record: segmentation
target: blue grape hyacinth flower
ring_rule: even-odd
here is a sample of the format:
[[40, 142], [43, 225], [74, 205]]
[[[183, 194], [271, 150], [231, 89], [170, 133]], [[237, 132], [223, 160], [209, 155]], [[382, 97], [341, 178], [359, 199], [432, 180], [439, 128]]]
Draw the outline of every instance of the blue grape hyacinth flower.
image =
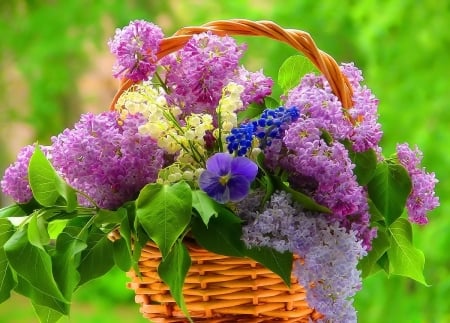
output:
[[208, 159], [206, 163], [206, 170], [200, 175], [199, 182], [200, 188], [212, 198], [218, 202], [223, 204], [230, 201], [235, 202], [239, 201], [245, 198], [249, 192], [251, 184], [255, 178], [258, 172], [258, 166], [252, 161], [245, 157], [235, 157], [228, 153], [217, 153]]

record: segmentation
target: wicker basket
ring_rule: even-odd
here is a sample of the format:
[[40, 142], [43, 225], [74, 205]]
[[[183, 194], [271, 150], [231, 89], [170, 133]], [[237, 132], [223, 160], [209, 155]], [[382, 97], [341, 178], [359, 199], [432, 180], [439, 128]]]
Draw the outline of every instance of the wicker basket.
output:
[[[318, 319], [321, 315], [309, 307], [306, 301], [306, 294], [304, 289], [297, 281], [295, 277], [291, 277], [291, 286], [290, 290], [278, 276], [251, 259], [231, 257], [215, 254], [201, 248], [193, 242], [185, 241], [192, 260], [192, 264], [185, 281], [183, 292], [188, 309], [195, 322], [272, 322], [276, 321], [291, 322], [309, 322]], [[161, 254], [155, 245], [148, 243], [142, 251], [139, 266], [141, 277], [138, 277], [132, 270], [128, 274], [132, 281], [127, 286], [136, 292], [136, 302], [141, 304], [141, 314], [155, 322], [187, 322], [183, 313], [176, 305], [174, 300], [170, 295], [169, 288], [160, 279], [157, 272], [157, 268], [161, 260]]]
[[[212, 253], [197, 246], [193, 243], [187, 243], [192, 261], [192, 265], [188, 273], [183, 291], [187, 307], [195, 322], [308, 322], [319, 319], [321, 315], [309, 307], [306, 301], [305, 289], [293, 278], [290, 290], [279, 277], [250, 259], [229, 257]], [[301, 52], [323, 73], [345, 109], [352, 107], [352, 89], [346, 77], [342, 74], [336, 61], [329, 55], [318, 49], [310, 35], [302, 31], [282, 28], [273, 22], [267, 21], [256, 22], [239, 19], [216, 21], [197, 27], [186, 27], [181, 29], [172, 36], [163, 40], [158, 55], [159, 59], [183, 47], [192, 35], [208, 31], [221, 35], [263, 36], [284, 42]], [[143, 315], [155, 322], [188, 322], [171, 296], [168, 288], [159, 278], [157, 271], [161, 258], [161, 254], [156, 246], [150, 243], [142, 250], [139, 266], [141, 278], [132, 271], [128, 273], [132, 281], [127, 285], [136, 292], [136, 302], [140, 304]], [[123, 92], [133, 85], [133, 80], [123, 80], [121, 87], [114, 98], [111, 106], [113, 110], [117, 100]]]

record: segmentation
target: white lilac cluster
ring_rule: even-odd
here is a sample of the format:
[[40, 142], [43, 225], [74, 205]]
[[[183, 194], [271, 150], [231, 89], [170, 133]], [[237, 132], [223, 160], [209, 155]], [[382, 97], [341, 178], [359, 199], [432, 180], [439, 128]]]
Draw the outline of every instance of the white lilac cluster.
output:
[[307, 290], [307, 298], [309, 305], [325, 315], [327, 322], [356, 322], [356, 313], [352, 303], [352, 298], [361, 287], [361, 276], [356, 267], [359, 260], [366, 255], [366, 251], [354, 231], [348, 231], [336, 222], [332, 222], [325, 214], [312, 214], [293, 202], [288, 194], [284, 192], [276, 192], [260, 212], [258, 206], [262, 194], [254, 193], [238, 205], [238, 213], [247, 222], [243, 227], [243, 240], [249, 247], [258, 246], [272, 247], [280, 252], [289, 251], [299, 255], [300, 259], [295, 263], [294, 272], [300, 282]]

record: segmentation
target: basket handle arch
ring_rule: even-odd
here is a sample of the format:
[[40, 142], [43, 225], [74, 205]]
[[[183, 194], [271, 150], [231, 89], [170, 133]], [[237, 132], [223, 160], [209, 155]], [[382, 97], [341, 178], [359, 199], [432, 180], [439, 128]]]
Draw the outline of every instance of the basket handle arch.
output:
[[[245, 19], [232, 19], [228, 20], [218, 20], [210, 22], [200, 26], [184, 27], [178, 30], [173, 36], [164, 38], [161, 42], [159, 51], [156, 56], [158, 60], [182, 48], [190, 40], [193, 35], [209, 31], [217, 35], [222, 36], [226, 35], [233, 36], [262, 36], [286, 43], [306, 56], [317, 68], [322, 73], [329, 83], [333, 92], [339, 99], [344, 109], [348, 109], [353, 106], [352, 95], [353, 97], [353, 90], [348, 80], [342, 72], [333, 57], [318, 48], [309, 33], [300, 30], [283, 28], [274, 22], [265, 20], [261, 21], [253, 21]], [[110, 107], [113, 111], [116, 102], [122, 93], [132, 86], [135, 82], [128, 79], [123, 79], [120, 87], [114, 97]]]

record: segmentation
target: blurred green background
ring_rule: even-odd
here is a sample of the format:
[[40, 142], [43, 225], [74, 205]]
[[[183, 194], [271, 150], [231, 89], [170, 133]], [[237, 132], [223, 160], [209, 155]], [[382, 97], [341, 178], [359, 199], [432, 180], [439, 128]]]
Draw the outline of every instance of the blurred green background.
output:
[[[383, 145], [387, 154], [394, 151], [396, 142], [416, 143], [424, 152], [423, 164], [441, 180], [437, 188], [442, 205], [430, 215], [430, 225], [416, 229], [416, 245], [424, 251], [427, 259], [425, 272], [430, 288], [402, 278], [388, 278], [380, 273], [366, 280], [363, 289], [356, 297], [356, 306], [360, 322], [450, 322], [450, 254], [449, 179], [450, 154], [447, 146], [450, 141], [450, 63], [448, 51], [450, 47], [450, 5], [448, 0], [337, 1], [295, 0], [212, 1], [178, 0], [169, 1], [147, 0], [104, 0], [26, 1], [0, 1], [0, 100], [0, 173], [13, 161], [20, 147], [36, 141], [46, 144], [51, 136], [72, 125], [83, 111], [99, 112], [106, 109], [118, 85], [111, 75], [113, 61], [106, 44], [116, 27], [122, 27], [134, 19], [145, 19], [159, 24], [168, 36], [182, 26], [202, 24], [214, 19], [245, 18], [256, 20], [272, 20], [284, 27], [306, 30], [311, 34], [320, 48], [333, 56], [339, 62], [354, 61], [364, 72], [366, 82], [380, 100], [380, 117], [385, 134]], [[145, 322], [133, 301], [133, 293], [125, 288], [126, 276], [118, 271], [113, 271], [106, 277], [90, 284], [77, 293], [70, 322]], [[295, 51], [271, 40], [245, 38], [249, 48], [244, 63], [255, 70], [263, 66], [266, 73], [275, 77], [280, 63]], [[15, 295], [14, 300], [0, 305], [0, 322], [36, 322], [29, 302]], [[0, 206], [9, 203], [7, 199], [0, 195]]]

